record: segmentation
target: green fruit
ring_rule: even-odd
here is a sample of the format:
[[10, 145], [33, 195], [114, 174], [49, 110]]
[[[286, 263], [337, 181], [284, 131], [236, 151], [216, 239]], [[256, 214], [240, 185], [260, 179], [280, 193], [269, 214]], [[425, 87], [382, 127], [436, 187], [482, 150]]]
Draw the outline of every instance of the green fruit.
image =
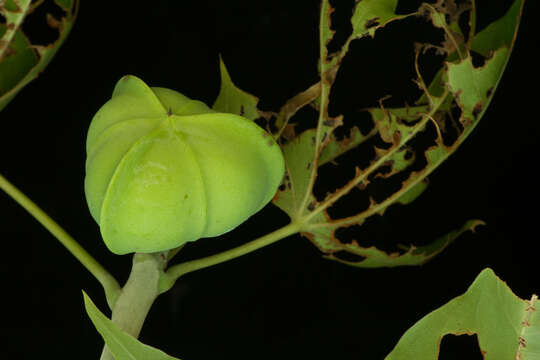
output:
[[232, 230], [262, 208], [272, 199], [284, 175], [284, 159], [279, 147], [268, 133], [251, 121], [238, 115], [215, 112], [201, 102], [190, 99], [173, 90], [149, 87], [136, 76], [124, 76], [116, 85], [112, 97], [93, 117], [88, 133], [86, 147], [87, 152], [85, 186], [86, 197], [91, 214], [98, 224], [105, 243], [112, 252], [118, 254], [164, 251], [204, 237], [214, 237]]

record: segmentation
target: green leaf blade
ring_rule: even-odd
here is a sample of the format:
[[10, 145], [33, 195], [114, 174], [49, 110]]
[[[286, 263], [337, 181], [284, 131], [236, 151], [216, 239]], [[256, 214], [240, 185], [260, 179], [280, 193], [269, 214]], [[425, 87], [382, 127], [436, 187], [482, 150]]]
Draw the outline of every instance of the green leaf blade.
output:
[[[313, 153], [315, 150], [315, 143], [316, 129], [309, 129], [304, 132], [283, 146], [282, 150], [286, 166], [286, 175], [284, 183], [285, 189], [279, 190], [273, 200], [274, 204], [284, 211], [294, 220], [299, 214], [300, 208], [304, 195], [308, 192], [308, 188], [312, 171], [313, 161]], [[314, 196], [310, 194], [310, 201], [314, 200]]]
[[[8, 53], [0, 63], [0, 96], [6, 93], [17, 85], [20, 80], [25, 77], [38, 62], [39, 58], [34, 50], [30, 46], [31, 44], [21, 31], [17, 31], [14, 35], [11, 43], [8, 49]], [[6, 26], [0, 23], [0, 34], [5, 30]]]
[[[531, 308], [540, 306], [535, 295], [530, 302], [517, 298], [504, 282], [497, 277], [491, 269], [485, 269], [477, 277], [466, 293], [452, 300], [438, 309], [425, 316], [406, 332], [393, 350], [385, 359], [390, 360], [406, 360], [410, 359], [427, 360], [437, 359], [439, 352], [439, 346], [443, 336], [450, 334], [458, 335], [465, 334], [477, 334], [480, 348], [486, 360], [513, 359], [519, 358], [518, 354], [525, 355], [529, 344], [537, 347], [540, 340], [535, 336], [540, 328], [537, 316]], [[520, 338], [524, 340], [527, 345], [522, 348]], [[529, 359], [538, 359], [536, 355], [531, 356], [527, 355]], [[528, 323], [524, 322], [528, 317]]]
[[516, 38], [516, 31], [509, 31], [509, 29], [517, 29], [519, 25], [525, 0], [516, 0], [511, 6], [504, 16], [498, 20], [490, 24], [485, 28], [473, 37], [471, 46], [472, 50], [486, 57], [489, 57], [491, 51], [504, 47], [508, 48], [512, 48]]
[[219, 112], [230, 113], [242, 116], [250, 120], [254, 120], [259, 118], [259, 113], [257, 108], [258, 98], [240, 89], [233, 83], [231, 78], [221, 57], [220, 58], [221, 87], [217, 98], [212, 107], [215, 110]]
[[509, 56], [509, 51], [505, 48], [501, 48], [495, 52], [492, 58], [488, 60], [484, 66], [480, 68], [474, 67], [470, 56], [458, 63], [452, 63], [448, 64], [448, 87], [457, 100], [463, 111], [462, 118], [466, 121], [471, 122], [479, 118], [484, 112], [496, 86], [502, 74]]
[[84, 304], [87, 314], [98, 331], [105, 341], [106, 344], [116, 360], [179, 360], [176, 358], [172, 357], [157, 349], [144, 344], [122, 330], [102, 313], [95, 305], [86, 293], [83, 291]]

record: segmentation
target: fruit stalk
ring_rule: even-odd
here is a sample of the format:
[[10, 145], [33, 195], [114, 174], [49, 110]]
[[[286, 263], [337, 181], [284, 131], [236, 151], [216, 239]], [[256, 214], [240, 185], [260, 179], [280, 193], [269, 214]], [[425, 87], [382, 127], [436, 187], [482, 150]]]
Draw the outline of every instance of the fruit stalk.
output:
[[[166, 265], [166, 253], [154, 253], [150, 254], [136, 253], [133, 257], [133, 265], [130, 275], [115, 304], [112, 313], [112, 321], [127, 333], [137, 338], [139, 335], [146, 317], [153, 303], [159, 294], [158, 287], [160, 278]], [[106, 346], [104, 346], [100, 360], [113, 360], [114, 358]]]

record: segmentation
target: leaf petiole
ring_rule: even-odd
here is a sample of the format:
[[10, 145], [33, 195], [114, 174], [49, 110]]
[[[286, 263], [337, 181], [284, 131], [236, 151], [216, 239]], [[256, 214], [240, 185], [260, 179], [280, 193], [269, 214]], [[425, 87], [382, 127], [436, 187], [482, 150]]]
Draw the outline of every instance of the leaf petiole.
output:
[[0, 174], [0, 189], [4, 190], [7, 194], [26, 210], [52, 234], [100, 283], [104, 289], [108, 305], [112, 309], [121, 290], [119, 285], [115, 278], [98, 262], [74, 239], [61, 227], [31, 200]]
[[181, 276], [194, 271], [224, 262], [228, 261], [256, 250], [271, 244], [298, 232], [302, 225], [296, 222], [292, 222], [281, 228], [247, 243], [232, 249], [210, 256], [182, 263], [172, 266], [165, 272], [161, 276], [159, 288], [160, 293], [168, 291]]

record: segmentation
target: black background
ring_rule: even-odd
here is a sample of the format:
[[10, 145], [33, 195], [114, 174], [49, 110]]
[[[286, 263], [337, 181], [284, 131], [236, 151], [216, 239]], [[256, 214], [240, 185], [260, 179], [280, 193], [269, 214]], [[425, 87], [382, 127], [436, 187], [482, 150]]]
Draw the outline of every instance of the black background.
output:
[[[432, 175], [429, 189], [411, 206], [391, 209], [385, 217], [368, 222], [362, 240], [380, 244], [425, 243], [476, 217], [488, 222], [474, 234], [467, 233], [425, 266], [390, 269], [357, 269], [322, 259], [317, 249], [306, 239], [296, 235], [249, 255], [184, 276], [169, 293], [160, 296], [151, 310], [140, 339], [182, 359], [293, 359], [300, 356], [312, 359], [381, 359], [390, 352], [402, 334], [421, 317], [464, 292], [481, 270], [490, 266], [522, 299], [539, 292], [537, 216], [539, 195], [536, 176], [539, 128], [537, 107], [538, 67], [533, 52], [538, 49], [537, 30], [533, 23], [539, 4], [528, 0], [514, 52], [491, 105], [477, 128], [458, 151]], [[1, 172], [46, 211], [123, 283], [130, 269], [130, 257], [110, 255], [99, 237], [98, 228], [88, 212], [83, 193], [86, 130], [94, 113], [108, 99], [117, 80], [125, 74], [135, 74], [151, 85], [173, 88], [190, 97], [213, 103], [219, 88], [218, 53], [222, 55], [237, 86], [260, 97], [262, 108], [276, 110], [289, 98], [317, 81], [319, 1], [161, 1], [131, 5], [121, 2], [83, 2], [73, 31], [49, 67], [1, 112], [0, 155]], [[0, 194], [2, 260], [0, 264], [3, 300], [0, 343], [1, 358], [18, 359], [50, 358], [98, 359], [103, 343], [84, 312], [81, 290], [85, 290], [103, 311], [107, 310], [102, 290], [88, 272], [44, 229], [5, 194]], [[416, 37], [411, 30], [427, 31], [412, 20], [400, 25], [390, 25], [373, 40], [360, 40], [354, 45], [335, 86], [333, 113], [344, 113], [351, 122], [363, 107], [374, 106], [383, 95], [395, 94], [389, 103], [415, 99], [419, 92], [411, 80], [413, 39], [425, 39], [425, 31]], [[288, 218], [271, 204], [234, 231], [218, 239], [205, 239], [188, 246], [175, 261], [197, 258], [236, 246], [284, 225]], [[472, 338], [442, 341], [443, 358], [480, 359]], [[504, 13], [511, 1], [478, 1], [480, 24], [486, 24]], [[43, 31], [44, 11], [33, 14], [27, 25], [31, 39], [46, 41], [55, 35]], [[335, 25], [344, 33], [350, 31], [345, 21], [354, 1], [340, 1]], [[337, 178], [351, 170], [327, 172]]]

